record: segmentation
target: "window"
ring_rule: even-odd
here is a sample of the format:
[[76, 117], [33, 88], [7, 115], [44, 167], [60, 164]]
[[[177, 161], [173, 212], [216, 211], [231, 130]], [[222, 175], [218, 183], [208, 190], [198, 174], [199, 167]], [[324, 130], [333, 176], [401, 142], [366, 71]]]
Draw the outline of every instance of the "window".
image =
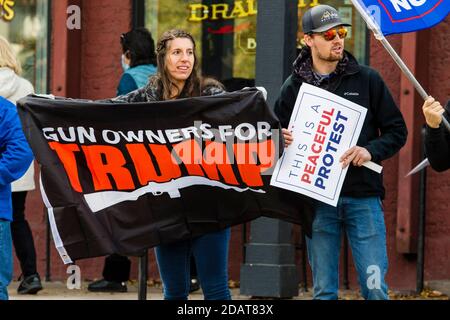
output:
[[22, 76], [30, 81], [34, 85], [36, 93], [47, 93], [47, 61], [48, 45], [47, 41], [48, 27], [47, 25], [49, 0], [2, 0], [0, 3], [0, 34], [7, 39], [11, 43], [21, 62], [23, 71]]
[[[145, 25], [152, 33], [156, 41], [164, 31], [174, 28], [183, 29], [190, 32], [195, 37], [197, 45], [197, 52], [201, 65], [202, 74], [214, 77], [222, 81], [226, 85], [230, 83], [232, 89], [254, 84], [256, 54], [257, 0], [145, 0]], [[346, 42], [346, 49], [353, 53], [360, 62], [366, 63], [366, 31], [365, 24], [351, 4], [350, 0], [298, 0], [299, 20], [298, 45], [300, 45], [303, 35], [301, 31], [301, 18], [304, 12], [312, 6], [319, 4], [328, 4], [337, 8], [345, 21], [349, 21], [353, 24]]]

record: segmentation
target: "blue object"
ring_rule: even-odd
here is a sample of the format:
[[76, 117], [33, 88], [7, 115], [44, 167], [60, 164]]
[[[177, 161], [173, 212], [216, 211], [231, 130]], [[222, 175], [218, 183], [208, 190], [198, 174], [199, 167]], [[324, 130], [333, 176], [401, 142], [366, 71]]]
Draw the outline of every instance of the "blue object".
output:
[[117, 96], [124, 95], [143, 87], [147, 84], [150, 76], [156, 74], [157, 70], [156, 66], [150, 64], [145, 65], [141, 65], [127, 69], [122, 76], [119, 84], [118, 89]]
[[12, 279], [13, 275], [12, 245], [11, 233], [10, 228], [10, 222], [0, 219], [0, 301], [4, 300], [8, 300], [8, 292], [7, 288]]
[[385, 277], [388, 266], [386, 243], [386, 230], [380, 197], [366, 197], [362, 198], [348, 197], [340, 197], [337, 208], [317, 201], [316, 214], [313, 224], [312, 238], [307, 238], [308, 256], [313, 275], [314, 293], [314, 299], [327, 300], [334, 300], [338, 298], [339, 278], [339, 258], [343, 227], [345, 227], [346, 235], [349, 241], [358, 276], [362, 296], [369, 300], [388, 300], [387, 288]]
[[8, 221], [12, 221], [11, 183], [23, 176], [31, 163], [33, 159], [33, 155], [22, 130], [22, 126], [18, 116], [16, 106], [4, 98], [0, 97], [0, 218]]
[[161, 277], [164, 284], [164, 296], [165, 300], [188, 300], [190, 285], [190, 258], [192, 254], [195, 259], [198, 277], [201, 285], [205, 300], [232, 300], [228, 286], [228, 253], [231, 230], [228, 228], [222, 231], [209, 233], [193, 239], [165, 245], [161, 245], [155, 248], [156, 257]]
[[371, 13], [380, 27], [383, 34], [388, 35], [392, 34], [412, 32], [432, 27], [446, 18], [450, 11], [450, 0], [356, 0]]

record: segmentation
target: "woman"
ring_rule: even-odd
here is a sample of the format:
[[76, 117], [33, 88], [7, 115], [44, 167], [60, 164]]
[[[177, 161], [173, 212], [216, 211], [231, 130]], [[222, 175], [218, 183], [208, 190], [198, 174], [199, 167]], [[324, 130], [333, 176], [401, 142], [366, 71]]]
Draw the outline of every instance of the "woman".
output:
[[[164, 286], [164, 296], [166, 300], [186, 300], [189, 294], [190, 284], [190, 255], [194, 256], [196, 263], [198, 277], [206, 300], [230, 300], [231, 298], [228, 286], [228, 253], [230, 233], [230, 228], [219, 232], [207, 234], [191, 240], [178, 242], [173, 244], [159, 246], [155, 249], [156, 257], [160, 273]], [[189, 33], [181, 30], [169, 30], [162, 35], [157, 46], [157, 60], [158, 72], [156, 76], [151, 77], [148, 84], [143, 88], [124, 96], [116, 97], [114, 101], [133, 102], [139, 102], [172, 100], [182, 98], [219, 94], [225, 92], [220, 83], [211, 79], [205, 80], [200, 77], [197, 70], [198, 62], [195, 52], [195, 41]]]
[[150, 76], [156, 74], [156, 58], [154, 41], [150, 32], [145, 28], [137, 28], [121, 35], [122, 57], [122, 66], [124, 73], [121, 78], [117, 90], [117, 96], [127, 94], [146, 85]]
[[[34, 164], [33, 162], [23, 177], [12, 183], [12, 193], [13, 221], [11, 224], [11, 231], [14, 247], [22, 269], [23, 280], [17, 289], [19, 294], [34, 294], [43, 289], [36, 266], [36, 253], [32, 233], [29, 225], [24, 215], [27, 192], [35, 189], [34, 176]], [[33, 93], [34, 89], [31, 83], [20, 76], [21, 70], [20, 62], [16, 58], [10, 45], [5, 38], [0, 37], [0, 95], [15, 104], [17, 100]]]
[[[120, 41], [122, 49], [122, 67], [124, 71], [119, 83], [117, 90], [117, 95], [124, 95], [143, 87], [147, 84], [149, 77], [156, 74], [156, 61], [155, 46], [153, 38], [149, 30], [145, 28], [137, 28], [121, 35]], [[131, 261], [125, 256], [114, 254], [106, 257], [103, 270], [103, 278], [89, 284], [88, 290], [94, 292], [127, 292], [127, 287], [126, 282], [129, 280], [130, 274]]]

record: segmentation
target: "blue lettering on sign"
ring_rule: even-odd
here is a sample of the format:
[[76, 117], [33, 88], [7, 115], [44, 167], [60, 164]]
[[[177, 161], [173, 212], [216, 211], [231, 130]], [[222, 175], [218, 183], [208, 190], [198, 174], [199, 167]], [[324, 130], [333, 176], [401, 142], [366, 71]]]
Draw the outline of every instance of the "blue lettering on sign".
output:
[[342, 135], [345, 130], [345, 123], [349, 119], [343, 115], [339, 110], [332, 126], [333, 130], [330, 135], [330, 138], [326, 146], [325, 150], [325, 154], [321, 160], [322, 163], [319, 169], [318, 174], [314, 182], [315, 187], [325, 190], [326, 188], [326, 183], [330, 176], [331, 168], [335, 162], [335, 157], [337, 150], [338, 145], [340, 144]]

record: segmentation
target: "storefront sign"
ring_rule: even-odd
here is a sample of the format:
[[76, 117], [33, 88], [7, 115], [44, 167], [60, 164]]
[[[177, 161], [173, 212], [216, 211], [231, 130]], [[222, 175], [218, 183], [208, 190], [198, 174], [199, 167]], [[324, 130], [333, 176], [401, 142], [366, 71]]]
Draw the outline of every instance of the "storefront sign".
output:
[[303, 8], [308, 6], [312, 7], [316, 6], [320, 4], [319, 1], [320, 0], [312, 0], [308, 1], [304, 0], [299, 0], [298, 6], [299, 8]]
[[15, 1], [13, 0], [0, 0], [0, 18], [7, 22], [11, 21], [14, 17], [15, 15], [13, 7], [14, 7], [15, 3]]
[[[219, 19], [228, 20], [238, 18], [242, 18], [257, 15], [256, 0], [240, 0], [235, 2], [232, 6], [226, 3], [222, 3], [209, 5], [201, 4], [202, 3], [191, 4], [188, 6], [190, 14], [188, 21], [193, 22], [200, 22], [208, 19], [213, 20], [221, 20]], [[319, 6], [319, 0], [299, 0], [298, 5], [299, 8]]]
[[367, 110], [361, 106], [342, 98], [327, 91], [308, 84], [303, 84], [300, 90], [288, 128], [293, 131], [294, 143], [286, 151], [282, 158], [278, 162], [272, 177], [271, 185], [303, 194], [336, 207], [348, 168], [342, 169], [339, 159], [347, 150], [356, 145], [363, 125]]
[[190, 15], [187, 21], [194, 22], [200, 22], [207, 19], [214, 20], [221, 20], [219, 19], [228, 20], [238, 18], [243, 18], [256, 15], [257, 14], [256, 7], [256, 0], [247, 0], [243, 1], [239, 0], [240, 1], [235, 1], [234, 5], [230, 6], [229, 4], [225, 3], [213, 4], [208, 6], [200, 3], [194, 4], [189, 5]]

